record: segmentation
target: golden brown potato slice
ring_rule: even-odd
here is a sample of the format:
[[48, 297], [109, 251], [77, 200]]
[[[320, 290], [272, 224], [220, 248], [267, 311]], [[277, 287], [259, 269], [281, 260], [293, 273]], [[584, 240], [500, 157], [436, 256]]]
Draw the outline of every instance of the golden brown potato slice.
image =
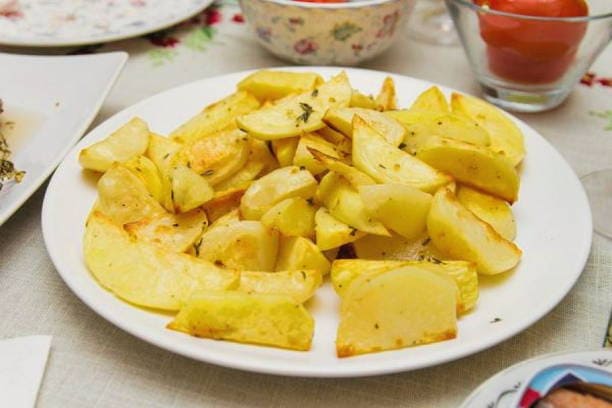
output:
[[520, 180], [517, 172], [513, 165], [504, 157], [485, 148], [449, 139], [441, 139], [424, 147], [417, 153], [417, 157], [434, 168], [450, 175], [459, 182], [479, 189], [512, 203], [518, 199]]
[[260, 107], [260, 103], [252, 94], [243, 91], [239, 91], [231, 95], [206, 107], [205, 109], [180, 126], [171, 133], [170, 138], [174, 141], [185, 144], [194, 142], [198, 140], [226, 129], [231, 129], [236, 127], [235, 121], [236, 117], [252, 112]]
[[264, 164], [264, 168], [262, 172], [262, 175], [266, 174], [280, 167], [279, 163], [274, 154], [270, 145], [271, 142], [263, 141], [252, 137], [248, 137], [249, 147], [249, 154], [248, 161], [252, 161], [259, 162]]
[[405, 184], [419, 189], [426, 192], [434, 192], [440, 187], [452, 181], [449, 177], [420, 160], [386, 142], [377, 132], [357, 115], [354, 120], [353, 145], [353, 162], [356, 167], [380, 183], [392, 183]]
[[357, 90], [353, 89], [353, 91], [349, 105], [351, 107], [355, 107], [368, 109], [375, 110], [382, 110], [382, 107], [376, 102], [372, 96], [366, 95]]
[[84, 243], [84, 256], [87, 267], [100, 284], [122, 299], [140, 306], [172, 311], [178, 310], [196, 292], [206, 290], [222, 290], [236, 288], [239, 282], [239, 275], [236, 271], [222, 270], [207, 262], [185, 254], [173, 253], [156, 244], [137, 241], [119, 226], [100, 213], [94, 212], [87, 221]]
[[174, 330], [200, 337], [263, 345], [303, 351], [310, 349], [314, 328], [314, 320], [303, 306], [286, 295], [264, 294], [248, 294], [243, 292], [235, 291], [233, 292], [213, 292], [203, 293], [194, 298], [178, 313], [176, 317], [167, 327]]
[[334, 172], [330, 172], [323, 177], [317, 191], [317, 199], [326, 206], [333, 217], [355, 229], [372, 234], [388, 236], [389, 233], [382, 223], [374, 219], [366, 210], [365, 205], [358, 192], [345, 178]]
[[206, 137], [186, 146], [177, 156], [177, 162], [189, 167], [206, 178], [209, 183], [214, 186], [227, 179], [240, 170], [245, 164], [249, 157], [250, 148], [248, 139], [245, 133], [235, 129], [218, 133]]
[[459, 202], [478, 217], [489, 224], [501, 235], [506, 239], [510, 241], [514, 240], [516, 236], [516, 223], [510, 205], [505, 201], [466, 186], [459, 186], [456, 195]]
[[348, 106], [352, 92], [347, 75], [343, 72], [314, 90], [301, 94], [282, 103], [239, 117], [237, 123], [239, 127], [254, 137], [265, 140], [272, 140], [296, 136], [306, 133], [315, 131], [325, 126], [322, 119], [326, 111], [331, 108]]
[[264, 173], [265, 166], [263, 163], [256, 161], [247, 161], [247, 163], [239, 170], [227, 179], [215, 185], [215, 190], [218, 192], [222, 192], [237, 189], [246, 189], [260, 174]]
[[201, 176], [190, 168], [186, 166], [179, 165], [174, 168], [172, 172], [172, 196], [175, 212], [181, 213], [190, 211], [198, 207], [211, 200], [215, 194], [213, 189], [204, 177]]
[[342, 134], [342, 133], [335, 130], [327, 126], [318, 130], [316, 133], [317, 134], [322, 137], [327, 141], [337, 146], [347, 140], [347, 137]]
[[317, 188], [317, 182], [310, 172], [303, 170], [295, 166], [289, 166], [275, 170], [261, 178], [253, 182], [249, 187], [242, 198], [240, 208], [242, 216], [246, 219], [255, 220], [260, 219], [266, 211], [279, 202], [287, 198], [294, 197], [300, 197], [306, 199], [312, 198]]
[[82, 150], [79, 155], [79, 163], [83, 168], [100, 172], [105, 172], [115, 163], [121, 163], [144, 154], [148, 147], [150, 131], [147, 125], [141, 118], [134, 118], [106, 138]]
[[143, 218], [152, 218], [167, 213], [159, 203], [149, 192], [141, 179], [123, 165], [114, 163], [98, 181], [98, 200], [94, 208], [108, 217], [114, 222], [121, 225], [131, 222], [137, 221]]
[[422, 235], [426, 230], [426, 224], [427, 216], [431, 204], [432, 196], [408, 185], [396, 184], [380, 184], [376, 185], [363, 185], [358, 188], [359, 193], [365, 206], [366, 210], [371, 216], [380, 221], [389, 229], [394, 231], [409, 240], [415, 239]]
[[297, 303], [304, 303], [313, 296], [317, 288], [321, 285], [322, 277], [320, 271], [314, 270], [295, 270], [291, 271], [266, 272], [254, 271], [242, 271], [240, 277], [240, 285], [238, 290], [248, 293], [262, 293], [282, 295], [286, 295], [290, 297]]
[[248, 76], [238, 83], [237, 88], [242, 91], [245, 91], [257, 97], [260, 101], [275, 100], [292, 94], [301, 93], [312, 90], [324, 82], [323, 78], [319, 75], [315, 73], [260, 70]]
[[380, 91], [375, 100], [376, 104], [380, 107], [380, 110], [384, 111], [389, 110], [393, 110], [397, 109], [397, 99], [395, 85], [394, 80], [390, 77], [386, 77], [383, 83]]
[[323, 251], [324, 251], [339, 247], [345, 244], [353, 242], [367, 234], [357, 230], [340, 221], [333, 217], [325, 207], [322, 207], [317, 210], [315, 217], [316, 245]]
[[432, 86], [418, 96], [409, 109], [412, 112], [422, 111], [423, 112], [429, 112], [450, 113], [450, 107], [445, 96], [437, 86]]
[[299, 142], [293, 159], [293, 165], [303, 168], [309, 171], [314, 175], [318, 175], [326, 170], [326, 167], [318, 160], [314, 157], [310, 150], [313, 149], [317, 150], [328, 156], [338, 160], [340, 159], [340, 155], [335, 149], [334, 145], [324, 139], [320, 136], [315, 134], [306, 134], [299, 138]]
[[325, 115], [324, 120], [328, 125], [342, 133], [348, 138], [352, 138], [353, 130], [353, 119], [356, 115], [360, 117], [373, 128], [389, 143], [396, 147], [400, 145], [406, 136], [406, 129], [399, 123], [385, 113], [361, 108], [338, 108], [336, 109], [330, 109]]
[[291, 197], [279, 202], [275, 205], [262, 216], [261, 221], [268, 228], [276, 230], [285, 236], [293, 236], [314, 237], [315, 219], [315, 209], [312, 203], [300, 197]]
[[293, 161], [297, 148], [300, 138], [298, 137], [293, 137], [289, 138], [286, 138], [274, 140], [271, 142], [274, 153], [281, 167], [289, 166], [292, 165]]
[[213, 263], [218, 266], [239, 270], [268, 271], [274, 270], [277, 257], [279, 241], [278, 232], [266, 228], [260, 221], [236, 221], [223, 224], [215, 223], [204, 233], [196, 244], [196, 255], [201, 258]]
[[413, 266], [407, 266], [379, 274], [373, 277], [365, 276], [357, 278], [349, 287], [342, 299], [340, 322], [337, 333], [336, 348], [338, 357], [347, 357], [361, 354], [395, 349], [446, 340], [456, 337], [457, 330], [456, 317], [456, 306], [457, 286], [451, 278]]
[[171, 195], [172, 192], [171, 177], [175, 155], [181, 150], [182, 145], [167, 138], [156, 134], [151, 134], [149, 144], [146, 155], [157, 167], [160, 174], [162, 189], [162, 198], [160, 202], [167, 211], [174, 212], [174, 204]]
[[123, 165], [139, 177], [146, 187], [149, 192], [160, 204], [164, 205], [164, 201], [166, 192], [162, 177], [156, 165], [149, 159], [145, 156], [137, 156], [123, 163]]
[[313, 157], [320, 162], [327, 170], [335, 172], [342, 176], [354, 186], [357, 187], [363, 185], [376, 184], [376, 181], [366, 174], [334, 157], [326, 155], [326, 154], [315, 149], [309, 148], [309, 150]]
[[415, 112], [408, 110], [393, 111], [385, 112], [385, 115], [395, 119], [404, 126], [407, 132], [404, 141], [403, 150], [413, 154], [430, 141], [441, 138], [448, 138], [474, 144], [480, 146], [488, 146], [490, 143], [490, 138], [486, 130], [470, 119], [466, 117], [449, 113], [439, 113], [419, 111]]
[[380, 260], [417, 260], [425, 256], [430, 255], [427, 250], [429, 246], [429, 239], [426, 233], [416, 239], [412, 240], [408, 240], [397, 234], [391, 233], [390, 237], [371, 235], [367, 235], [359, 239], [353, 243], [354, 250], [357, 257], [361, 259]]
[[406, 266], [413, 266], [450, 277], [455, 281], [459, 290], [457, 301], [457, 314], [461, 315], [473, 309], [477, 302], [479, 296], [478, 277], [475, 264], [464, 261], [445, 261], [441, 262], [421, 261], [377, 260], [347, 259], [333, 261], [330, 274], [332, 283], [337, 294], [342, 297], [354, 280], [361, 276], [372, 276]]
[[209, 221], [212, 223], [222, 217], [226, 214], [235, 210], [237, 214], [240, 205], [240, 201], [246, 190], [246, 188], [236, 188], [233, 189], [215, 192], [214, 198], [204, 204], [203, 207], [207, 214]]
[[449, 258], [470, 261], [476, 263], [479, 273], [489, 275], [501, 273], [512, 269], [519, 263], [522, 252], [515, 244], [505, 239], [488, 224], [477, 217], [459, 203], [455, 196], [449, 190], [441, 189], [434, 197], [427, 223], [429, 234], [434, 245], [438, 249]]
[[512, 164], [516, 167], [522, 161], [525, 155], [525, 149], [523, 135], [519, 128], [499, 109], [483, 100], [470, 96], [453, 93], [451, 99], [451, 104], [453, 112], [465, 115], [475, 121], [489, 133], [491, 142], [489, 147], [492, 151], [502, 154], [507, 157]]
[[146, 218], [136, 222], [125, 224], [124, 229], [139, 241], [158, 244], [168, 251], [180, 253], [188, 251], [207, 227], [208, 223], [205, 211], [199, 208], [182, 214], [165, 214], [152, 218]]
[[315, 270], [324, 275], [328, 273], [330, 268], [330, 263], [317, 246], [313, 242], [306, 238], [302, 237], [282, 237], [275, 269], [277, 271], [308, 270]]

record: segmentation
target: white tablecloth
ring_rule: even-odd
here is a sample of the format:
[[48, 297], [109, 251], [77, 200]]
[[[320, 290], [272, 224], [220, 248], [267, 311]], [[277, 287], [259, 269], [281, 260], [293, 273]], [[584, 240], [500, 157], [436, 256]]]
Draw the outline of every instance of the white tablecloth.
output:
[[[217, 406], [336, 406], [367, 407], [376, 406], [455, 407], [480, 383], [503, 368], [532, 356], [556, 351], [594, 349], [601, 346], [612, 301], [612, 242], [596, 236], [588, 264], [576, 287], [554, 311], [523, 333], [491, 349], [449, 364], [407, 373], [371, 378], [332, 380], [286, 378], [235, 371], [190, 360], [152, 346], [116, 328], [99, 317], [73, 295], [59, 277], [46, 253], [41, 235], [40, 214], [45, 185], [0, 229], [0, 338], [38, 334], [53, 334], [53, 346], [38, 403], [42, 407], [184, 407]], [[197, 79], [240, 70], [286, 65], [259, 47], [241, 20], [237, 6], [228, 2], [209, 9], [200, 20], [150, 39], [143, 38], [83, 49], [78, 52], [125, 50], [130, 53], [130, 61], [99, 115], [97, 123], [123, 108], [160, 91]], [[539, 131], [560, 150], [579, 175], [612, 166], [612, 88], [595, 83], [591, 86], [579, 85], [563, 106], [547, 114], [518, 115]], [[468, 92], [479, 93], [461, 47], [437, 47], [415, 42], [404, 36], [390, 51], [363, 67], [394, 72], [441, 83]], [[592, 67], [597, 76], [612, 77], [612, 46]]]

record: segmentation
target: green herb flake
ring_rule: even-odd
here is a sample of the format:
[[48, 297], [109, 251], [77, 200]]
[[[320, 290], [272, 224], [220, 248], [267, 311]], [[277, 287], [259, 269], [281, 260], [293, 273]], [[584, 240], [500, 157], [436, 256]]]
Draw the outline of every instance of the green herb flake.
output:
[[310, 105], [306, 103], [300, 102], [300, 106], [303, 112], [295, 119], [298, 124], [301, 120], [303, 123], [307, 123], [311, 115], [314, 111], [314, 109]]

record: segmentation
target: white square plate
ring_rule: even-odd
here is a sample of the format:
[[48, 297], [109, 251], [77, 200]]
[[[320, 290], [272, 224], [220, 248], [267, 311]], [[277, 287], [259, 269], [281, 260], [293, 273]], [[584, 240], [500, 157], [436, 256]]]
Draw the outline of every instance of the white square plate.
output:
[[0, 117], [3, 122], [13, 122], [3, 130], [13, 154], [11, 158], [17, 168], [27, 173], [21, 183], [7, 182], [0, 192], [0, 225], [8, 219], [46, 179], [70, 149], [84, 133], [93, 120], [127, 60], [127, 54], [122, 52], [77, 56], [47, 57], [0, 54], [0, 76], [2, 83], [0, 98], [3, 102], [4, 113]]

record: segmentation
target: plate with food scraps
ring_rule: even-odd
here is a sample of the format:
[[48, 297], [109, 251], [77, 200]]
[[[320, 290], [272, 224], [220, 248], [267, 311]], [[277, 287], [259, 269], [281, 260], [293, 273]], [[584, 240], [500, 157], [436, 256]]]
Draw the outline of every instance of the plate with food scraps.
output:
[[[462, 404], [460, 408], [468, 408], [476, 406], [499, 408], [565, 406], [608, 406], [612, 398], [612, 352], [609, 348], [591, 351], [569, 352], [556, 353], [540, 356], [518, 363], [498, 373], [481, 384]], [[605, 391], [602, 395], [599, 391]]]
[[49, 57], [0, 54], [0, 74], [5, 80], [0, 97], [3, 111], [0, 115], [0, 140], [2, 147], [0, 154], [3, 172], [0, 176], [0, 225], [6, 221], [44, 181], [91, 124], [127, 60], [127, 54], [119, 52], [95, 55], [62, 57]]
[[0, 5], [0, 44], [12, 46], [47, 47], [71, 46], [109, 42], [138, 36], [167, 28], [193, 16], [211, 4], [213, 0], [182, 0], [169, 2], [165, 0], [96, 1], [55, 0], [42, 2], [34, 0], [1, 0]]
[[102, 317], [133, 335], [172, 352], [214, 364], [261, 373], [317, 377], [353, 377], [407, 371], [448, 362], [487, 349], [523, 331], [544, 316], [568, 294], [584, 268], [592, 240], [591, 212], [583, 189], [573, 170], [547, 141], [527, 124], [470, 96], [457, 93], [448, 101], [454, 90], [409, 77], [370, 70], [314, 67], [280, 69], [285, 72], [244, 72], [205, 79], [158, 94], [120, 112], [94, 129], [66, 156], [49, 185], [43, 207], [43, 230], [46, 247], [60, 275], [73, 292]]

